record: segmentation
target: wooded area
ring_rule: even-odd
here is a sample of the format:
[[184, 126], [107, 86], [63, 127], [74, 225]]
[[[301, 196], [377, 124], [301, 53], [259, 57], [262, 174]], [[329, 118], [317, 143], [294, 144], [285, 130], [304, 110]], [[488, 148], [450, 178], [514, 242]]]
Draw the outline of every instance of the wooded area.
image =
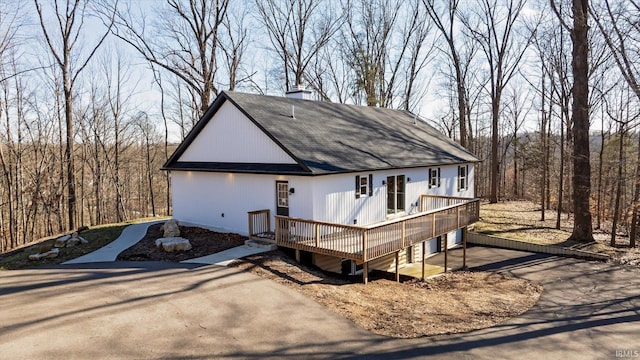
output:
[[543, 217], [575, 216], [574, 240], [589, 241], [592, 227], [610, 232], [613, 245], [617, 235], [631, 235], [631, 247], [637, 240], [640, 198], [640, 87], [638, 83], [640, 56], [640, 3], [635, 0], [353, 0], [242, 0], [165, 0], [148, 4], [136, 1], [36, 0], [24, 6], [8, 0], [0, 0], [0, 241], [0, 252], [45, 236], [88, 225], [171, 213], [170, 176], [159, 168], [222, 89], [281, 95], [293, 84], [305, 84], [319, 100], [403, 109], [416, 113], [484, 160], [476, 168], [476, 194], [493, 202], [509, 199], [526, 199], [540, 203]]

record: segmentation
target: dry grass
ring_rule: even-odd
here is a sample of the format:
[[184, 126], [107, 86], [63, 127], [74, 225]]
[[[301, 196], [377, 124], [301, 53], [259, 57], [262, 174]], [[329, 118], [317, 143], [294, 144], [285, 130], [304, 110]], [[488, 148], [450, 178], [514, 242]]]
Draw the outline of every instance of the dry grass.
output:
[[537, 302], [542, 291], [541, 287], [526, 280], [489, 272], [454, 272], [435, 277], [424, 282], [415, 280], [399, 283], [372, 274], [373, 280], [366, 285], [355, 282], [351, 279], [341, 279], [298, 264], [278, 250], [245, 258], [233, 265], [292, 288], [366, 329], [381, 335], [404, 338], [465, 332], [493, 326], [525, 312]]
[[563, 213], [561, 217], [560, 229], [555, 229], [557, 212], [546, 210], [545, 221], [541, 221], [541, 211], [540, 206], [528, 201], [507, 201], [495, 204], [483, 203], [480, 208], [480, 221], [475, 224], [474, 230], [481, 233], [517, 240], [525, 241], [539, 244], [565, 246], [600, 253], [604, 253], [612, 256], [612, 260], [620, 263], [636, 265], [640, 264], [640, 248], [628, 249], [629, 238], [619, 233], [616, 240], [617, 246], [613, 247], [609, 246], [611, 234], [601, 230], [594, 230], [594, 243], [585, 244], [567, 241], [572, 232], [573, 218]]
[[45, 265], [56, 265], [76, 258], [94, 251], [108, 244], [120, 236], [124, 228], [131, 224], [152, 220], [162, 219], [162, 217], [157, 218], [144, 218], [118, 223], [92, 226], [87, 230], [80, 232], [80, 235], [88, 241], [88, 244], [65, 248], [60, 248], [60, 252], [58, 256], [54, 258], [48, 258], [37, 261], [28, 261], [29, 255], [38, 253], [41, 247], [52, 247], [56, 238], [65, 234], [60, 234], [35, 241], [29, 244], [0, 255], [0, 270], [9, 270], [40, 266]]

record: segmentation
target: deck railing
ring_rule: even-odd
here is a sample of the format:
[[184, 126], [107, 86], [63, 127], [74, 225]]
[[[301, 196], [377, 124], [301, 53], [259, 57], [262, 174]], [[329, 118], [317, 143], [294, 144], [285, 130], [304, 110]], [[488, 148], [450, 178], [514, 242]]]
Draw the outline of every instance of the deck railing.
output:
[[258, 237], [261, 235], [265, 235], [271, 232], [271, 224], [270, 209], [265, 209], [261, 210], [252, 211], [248, 212], [248, 233], [250, 237]]
[[327, 255], [348, 258], [352, 258], [362, 252], [363, 245], [362, 240], [365, 229], [361, 227], [348, 225], [337, 224], [280, 216], [276, 216], [275, 240], [277, 245], [287, 247], [314, 252], [320, 252]]
[[[366, 262], [385, 255], [393, 253], [419, 242], [440, 236], [452, 231], [475, 223], [479, 217], [479, 199], [473, 199], [453, 198], [452, 204], [433, 210], [423, 212], [366, 226], [346, 225], [280, 216], [276, 216], [275, 239], [276, 245], [355, 260], [361, 262]], [[444, 202], [443, 197], [433, 197], [438, 202]]]
[[459, 197], [453, 197], [433, 195], [422, 194], [420, 197], [420, 206], [419, 208], [421, 212], [438, 209], [444, 208], [449, 206], [454, 205], [465, 203], [469, 201], [469, 198]]

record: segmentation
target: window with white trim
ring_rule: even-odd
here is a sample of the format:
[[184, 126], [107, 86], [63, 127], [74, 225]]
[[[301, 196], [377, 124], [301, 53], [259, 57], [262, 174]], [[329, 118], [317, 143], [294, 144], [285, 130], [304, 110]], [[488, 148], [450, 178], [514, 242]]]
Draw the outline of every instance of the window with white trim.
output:
[[386, 181], [387, 191], [387, 214], [390, 215], [406, 211], [405, 210], [405, 175], [398, 175], [396, 176], [388, 176]]
[[355, 178], [355, 194], [356, 198], [360, 198], [362, 196], [368, 196], [366, 195], [372, 196], [372, 173], [367, 175], [357, 175]]
[[458, 166], [458, 191], [464, 190], [468, 189], [469, 184], [468, 183], [468, 165], [461, 165], [463, 166]]
[[440, 177], [440, 168], [432, 168], [428, 169], [428, 178], [429, 188], [433, 188], [440, 187], [440, 182], [441, 184]]

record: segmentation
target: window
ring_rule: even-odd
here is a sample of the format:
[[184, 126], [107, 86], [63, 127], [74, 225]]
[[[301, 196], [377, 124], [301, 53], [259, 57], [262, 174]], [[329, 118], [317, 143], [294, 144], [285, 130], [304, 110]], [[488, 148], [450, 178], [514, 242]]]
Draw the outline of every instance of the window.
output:
[[395, 176], [387, 176], [387, 215], [394, 214], [405, 211], [405, 175], [399, 175]]
[[368, 196], [366, 195], [373, 196], [372, 185], [372, 174], [367, 175], [369, 176], [363, 175], [361, 176], [359, 175], [355, 177], [355, 190], [356, 198], [360, 198], [362, 196]]
[[289, 194], [288, 187], [288, 183], [286, 182], [276, 182], [277, 190], [277, 206], [280, 207], [287, 207], [289, 206], [288, 201]]
[[458, 191], [464, 190], [468, 189], [468, 165], [463, 165], [465, 166], [458, 166]]
[[429, 188], [433, 188], [440, 187], [440, 168], [432, 168], [427, 171], [429, 175], [428, 180], [429, 184]]

